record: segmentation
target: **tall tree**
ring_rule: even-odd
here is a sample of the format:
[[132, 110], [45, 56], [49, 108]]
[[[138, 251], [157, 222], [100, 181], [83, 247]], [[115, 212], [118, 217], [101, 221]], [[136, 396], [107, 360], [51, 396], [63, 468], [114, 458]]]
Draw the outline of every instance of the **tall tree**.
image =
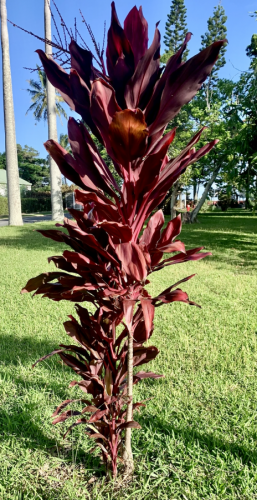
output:
[[3, 71], [3, 90], [4, 112], [5, 137], [7, 177], [7, 187], [9, 216], [9, 225], [23, 225], [21, 210], [21, 200], [19, 182], [19, 176], [17, 155], [15, 125], [12, 86], [9, 47], [9, 39], [7, 25], [7, 19], [6, 0], [0, 0], [1, 30], [2, 63]]
[[[25, 90], [30, 94], [32, 103], [28, 109], [26, 114], [30, 111], [32, 111], [37, 122], [42, 119], [47, 121], [48, 117], [47, 110], [47, 79], [46, 75], [44, 71], [38, 67], [37, 73], [38, 73], [39, 80], [31, 79], [27, 81], [31, 87]], [[56, 113], [60, 120], [62, 115], [66, 119], [68, 118], [65, 110], [60, 103], [63, 102], [63, 98], [56, 92]]]
[[[170, 8], [170, 12], [167, 17], [167, 21], [165, 25], [164, 43], [166, 46], [166, 51], [162, 58], [162, 62], [166, 62], [170, 56], [174, 54], [179, 48], [184, 41], [187, 30], [186, 18], [187, 16], [187, 10], [184, 3], [184, 0], [172, 0]], [[183, 60], [186, 60], [189, 50], [185, 50], [183, 57]]]
[[[224, 8], [220, 4], [214, 8], [213, 16], [208, 19], [207, 24], [208, 28], [206, 33], [201, 36], [201, 46], [200, 50], [204, 49], [212, 43], [218, 40], [226, 38], [227, 30], [225, 23], [226, 23], [227, 19]], [[226, 46], [223, 46], [220, 52], [219, 58], [204, 85], [207, 108], [210, 109], [212, 96], [213, 94], [213, 89], [217, 83], [219, 70], [224, 66], [226, 62], [225, 58]]]
[[190, 215], [190, 221], [194, 222], [201, 208], [207, 197], [212, 185], [220, 175], [224, 178], [233, 169], [237, 160], [237, 139], [240, 133], [242, 123], [234, 116], [235, 94], [235, 83], [229, 80], [225, 80], [219, 79], [213, 94], [211, 108], [209, 111], [204, 100], [201, 96], [192, 103], [192, 112], [197, 120], [207, 127], [205, 134], [204, 140], [212, 139], [213, 137], [217, 138], [219, 142], [209, 156], [208, 162], [199, 160], [195, 173], [192, 169], [192, 179], [196, 175], [197, 181], [204, 185], [204, 191], [195, 208]]
[[[61, 186], [62, 186], [62, 180], [60, 171], [54, 160], [50, 156], [50, 170], [51, 192], [52, 214], [52, 220], [62, 220], [64, 216]], [[58, 142], [56, 118], [56, 100], [55, 89], [47, 78], [47, 106], [48, 128], [48, 138]], [[50, 0], [44, 0], [45, 40], [51, 40], [51, 21]], [[45, 46], [45, 51], [48, 56], [52, 57], [52, 48], [50, 44], [46, 43]]]
[[39, 152], [33, 148], [26, 145], [23, 147], [19, 144], [17, 144], [18, 160], [19, 174], [21, 178], [31, 183], [34, 189], [40, 189], [44, 188], [49, 187], [50, 178], [49, 171], [49, 163], [48, 159], [39, 158]]

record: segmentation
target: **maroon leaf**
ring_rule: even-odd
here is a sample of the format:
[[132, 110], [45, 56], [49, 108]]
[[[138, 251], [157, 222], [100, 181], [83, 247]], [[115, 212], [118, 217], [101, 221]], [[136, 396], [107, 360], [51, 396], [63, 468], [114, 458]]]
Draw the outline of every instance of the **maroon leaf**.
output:
[[113, 156], [112, 148], [111, 148], [109, 136], [109, 126], [115, 113], [122, 110], [121, 109], [116, 101], [114, 89], [106, 82], [102, 79], [94, 81], [92, 85], [90, 101], [91, 101], [91, 106], [90, 110], [93, 117], [94, 115], [94, 121], [100, 133], [108, 153], [111, 156]]
[[[151, 378], [155, 379], [162, 378], [165, 376], [163, 375], [156, 374], [152, 372], [145, 372], [141, 371], [141, 372], [136, 373], [133, 378], [134, 382], [135, 383], [136, 383], [140, 380], [146, 379], [147, 378]], [[145, 406], [144, 404], [143, 406]]]
[[89, 405], [83, 409], [81, 413], [83, 414], [86, 413], [94, 413], [98, 410], [97, 409], [96, 407], [92, 405]]
[[149, 337], [153, 327], [153, 322], [155, 310], [155, 308], [152, 302], [152, 300], [141, 299], [140, 301], [143, 313], [145, 325], [145, 331], [146, 335], [145, 339], [146, 341]]
[[75, 111], [80, 114], [84, 121], [90, 128], [94, 135], [98, 138], [101, 143], [103, 142], [101, 135], [98, 130], [92, 118], [90, 111], [90, 92], [89, 88], [79, 75], [74, 69], [71, 69], [70, 74], [70, 81], [71, 93], [74, 104]]
[[57, 164], [61, 172], [65, 177], [78, 186], [89, 189], [97, 190], [97, 187], [93, 183], [89, 181], [89, 185], [85, 184], [76, 170], [77, 165], [75, 159], [63, 148], [58, 143], [53, 140], [49, 140], [43, 144], [47, 151]]
[[131, 9], [131, 10], [125, 19], [124, 24], [124, 32], [130, 44], [134, 55], [135, 67], [141, 58], [145, 53], [147, 49], [148, 43], [148, 24], [146, 20], [143, 15], [142, 8], [141, 6], [138, 10], [136, 6]]
[[160, 238], [161, 234], [161, 229], [164, 223], [164, 216], [162, 210], [159, 210], [151, 217], [148, 223], [146, 228], [143, 233], [140, 239], [140, 243], [144, 243], [147, 247], [150, 250], [155, 247]]
[[226, 43], [226, 40], [221, 40], [214, 43], [189, 60], [170, 75], [166, 82], [162, 95], [159, 111], [153, 124], [150, 126], [149, 131], [150, 135], [156, 134], [164, 126], [175, 117], [183, 105], [190, 101], [201, 87], [203, 83], [210, 73], [217, 59], [222, 46]]
[[175, 237], [176, 237], [180, 234], [182, 225], [181, 217], [180, 213], [179, 215], [170, 221], [168, 223], [166, 227], [163, 231], [161, 235], [160, 239], [158, 243], [158, 248], [165, 246], [173, 241]]
[[138, 63], [134, 74], [128, 83], [125, 92], [125, 96], [127, 107], [131, 109], [139, 108], [143, 109], [151, 96], [154, 86], [160, 75], [160, 33], [156, 26], [154, 38], [151, 46], [142, 57]]
[[122, 242], [124, 243], [130, 241], [132, 238], [132, 232], [131, 227], [128, 226], [117, 222], [104, 221], [100, 223], [99, 222], [99, 226], [103, 228], [109, 235], [115, 239], [115, 243]]
[[142, 364], [147, 363], [155, 359], [159, 352], [159, 351], [156, 347], [152, 346], [148, 347], [138, 347], [134, 348], [133, 365], [134, 367]]
[[75, 69], [84, 81], [90, 89], [90, 80], [92, 72], [92, 54], [90, 51], [83, 49], [77, 44], [75, 40], [72, 40], [69, 46], [69, 48], [71, 55], [71, 67]]
[[175, 71], [183, 64], [182, 59], [183, 52], [186, 48], [188, 42], [191, 38], [191, 33], [187, 33], [187, 34], [183, 43], [179, 50], [169, 59], [167, 63], [163, 74], [159, 81], [156, 84], [152, 98], [148, 106], [146, 111], [147, 123], [152, 123], [156, 117], [159, 109], [163, 90], [168, 79], [171, 75]]
[[138, 245], [133, 242], [129, 242], [127, 243], [123, 243], [116, 246], [116, 253], [118, 257], [122, 264], [123, 269], [126, 273], [137, 281], [141, 281], [146, 278], [147, 274], [147, 267], [145, 259], [142, 251]]
[[193, 274], [181, 280], [180, 280], [166, 289], [160, 294], [155, 299], [154, 297], [153, 301], [157, 301], [160, 295], [163, 296], [165, 296], [167, 294], [174, 288], [180, 284], [187, 281], [195, 276], [195, 274]]
[[67, 419], [71, 417], [80, 415], [81, 413], [81, 412], [74, 410], [76, 411], [71, 410], [67, 410], [69, 411], [64, 412], [59, 416], [53, 420], [52, 424], [54, 425], [58, 423], [66, 421]]
[[112, 372], [109, 366], [106, 367], [106, 368], [104, 381], [106, 389], [107, 394], [110, 396], [112, 396], [113, 390], [113, 377]]
[[36, 50], [39, 56], [45, 71], [46, 75], [48, 79], [51, 83], [59, 92], [63, 98], [66, 103], [75, 111], [75, 107], [71, 96], [70, 81], [69, 76], [64, 69], [53, 60], [51, 56], [46, 55], [42, 50]]
[[87, 130], [83, 124], [79, 124], [74, 118], [70, 118], [68, 124], [68, 131], [69, 139], [74, 157], [77, 161], [77, 171], [83, 180], [89, 178], [97, 187], [106, 191], [109, 195], [113, 196], [112, 186], [119, 190], [118, 186], [110, 171], [100, 155], [95, 145], [95, 144]]
[[53, 417], [57, 416], [60, 412], [61, 411], [67, 406], [71, 403], [76, 402], [90, 403], [89, 401], [81, 399], [70, 399], [63, 401], [56, 409], [52, 416]]
[[38, 363], [45, 360], [54, 355], [63, 352], [63, 349], [56, 349], [50, 353], [46, 355], [45, 355], [36, 361], [32, 366], [33, 369], [37, 364]]
[[107, 48], [106, 52], [107, 62], [107, 69], [116, 90], [121, 90], [132, 75], [133, 74], [135, 65], [134, 60], [134, 55], [129, 42], [119, 22], [116, 11], [114, 1], [111, 5], [112, 9], [112, 14], [111, 25], [107, 37]]
[[123, 310], [126, 324], [129, 331], [131, 331], [133, 317], [134, 307], [136, 303], [136, 301], [127, 299], [124, 299], [123, 302]]
[[103, 409], [105, 410], [97, 410], [90, 418], [88, 422], [88, 423], [92, 423], [97, 421], [101, 419], [102, 417], [108, 413], [108, 409]]
[[173, 243], [168, 244], [168, 242], [166, 245], [162, 245], [158, 243], [157, 250], [158, 248], [158, 251], [169, 253], [174, 252], [181, 252], [186, 253], [185, 247], [184, 243], [178, 240]]
[[131, 421], [127, 422], [123, 424], [118, 425], [117, 428], [117, 429], [119, 432], [123, 430], [128, 428], [132, 428], [141, 429], [141, 427], [139, 423], [135, 421]]
[[47, 273], [43, 273], [36, 277], [29, 280], [25, 286], [21, 291], [21, 294], [28, 293], [37, 289], [42, 285], [52, 281], [62, 276], [69, 276], [65, 273], [59, 272], [49, 272]]

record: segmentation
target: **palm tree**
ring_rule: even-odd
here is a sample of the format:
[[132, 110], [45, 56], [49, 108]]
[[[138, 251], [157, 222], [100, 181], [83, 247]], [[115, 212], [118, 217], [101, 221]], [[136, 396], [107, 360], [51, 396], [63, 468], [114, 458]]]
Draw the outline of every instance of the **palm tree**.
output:
[[6, 162], [7, 184], [9, 215], [9, 225], [23, 225], [21, 210], [21, 200], [19, 182], [19, 175], [16, 143], [15, 122], [14, 112], [11, 73], [10, 65], [9, 40], [7, 25], [7, 19], [6, 0], [0, 0], [1, 30], [2, 63], [3, 69], [3, 90], [4, 112], [5, 138]]
[[69, 143], [69, 139], [67, 134], [63, 134], [61, 133], [59, 137], [59, 143], [63, 148], [67, 150], [68, 153], [71, 153], [71, 148]]
[[[30, 94], [32, 103], [28, 109], [26, 113], [27, 115], [31, 110], [35, 118], [38, 122], [42, 119], [46, 122], [48, 118], [47, 109], [47, 80], [45, 72], [38, 66], [37, 73], [40, 80], [31, 79], [27, 81], [31, 87], [25, 90]], [[62, 97], [56, 93], [56, 113], [60, 120], [62, 115], [66, 119], [68, 118], [65, 110], [59, 102], [63, 102]]]
[[[56, 221], [63, 220], [64, 216], [63, 208], [62, 193], [61, 188], [62, 184], [61, 173], [57, 165], [50, 156], [50, 173], [51, 193], [52, 215], [52, 220]], [[48, 134], [48, 138], [58, 141], [57, 133], [56, 114], [56, 97], [55, 88], [51, 84], [47, 78], [46, 81], [47, 103]], [[45, 31], [45, 40], [51, 40], [51, 21], [50, 0], [44, 0], [44, 9]], [[46, 42], [45, 47], [45, 51], [48, 56], [52, 56], [52, 46]]]
[[[67, 134], [63, 134], [61, 133], [59, 137], [59, 144], [69, 153], [71, 153], [71, 148], [69, 143], [69, 139]], [[67, 181], [66, 177], [63, 176], [63, 181], [66, 186], [67, 186]]]

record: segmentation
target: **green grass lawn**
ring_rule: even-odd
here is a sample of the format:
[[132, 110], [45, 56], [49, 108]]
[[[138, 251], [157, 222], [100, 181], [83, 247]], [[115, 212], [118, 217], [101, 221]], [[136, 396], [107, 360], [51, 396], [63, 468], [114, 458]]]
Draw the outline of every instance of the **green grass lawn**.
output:
[[65, 302], [56, 303], [18, 293], [30, 277], [54, 268], [47, 263], [47, 256], [61, 254], [62, 245], [45, 238], [32, 230], [41, 227], [51, 227], [52, 223], [34, 224], [16, 228], [0, 227], [1, 296], [0, 305], [0, 500], [77, 500], [82, 499], [105, 500], [131, 499], [138, 500], [218, 500], [233, 499], [248, 500], [257, 499], [257, 280], [257, 219], [241, 209], [223, 213], [210, 213], [199, 217], [200, 224], [184, 227], [181, 238], [188, 248], [203, 245], [213, 252], [213, 256], [200, 261], [170, 267], [153, 275], [150, 290], [153, 295], [187, 275], [197, 273], [196, 277], [181, 287], [189, 293], [190, 299], [202, 305], [201, 309], [177, 303], [156, 309], [155, 332], [151, 340], [160, 350], [159, 357], [145, 368], [165, 374], [165, 378], [156, 381], [146, 380], [134, 388], [136, 400], [152, 398], [137, 418], [143, 429], [133, 431], [133, 446], [136, 470], [133, 482], [126, 486], [106, 481], [98, 450], [91, 452], [93, 442], [84, 437], [82, 428], [77, 430], [63, 442], [64, 425], [52, 426], [50, 416], [60, 402], [74, 396], [77, 389], [69, 389], [68, 384], [74, 377], [73, 373], [59, 362], [57, 357], [40, 364], [33, 370], [31, 364], [63, 342], [67, 343], [62, 323], [73, 310], [73, 305]]

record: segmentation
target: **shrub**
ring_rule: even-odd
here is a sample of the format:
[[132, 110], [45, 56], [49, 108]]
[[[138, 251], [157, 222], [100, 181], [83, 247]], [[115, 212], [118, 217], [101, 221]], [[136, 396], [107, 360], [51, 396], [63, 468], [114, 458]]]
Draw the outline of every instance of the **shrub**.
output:
[[51, 199], [50, 197], [46, 198], [38, 197], [40, 198], [23, 198], [21, 199], [22, 211], [24, 213], [37, 213], [45, 211], [51, 211]]
[[8, 201], [7, 197], [3, 196], [0, 196], [0, 215], [8, 215], [9, 211], [8, 210]]
[[[117, 472], [117, 461], [123, 441], [126, 472], [130, 473], [134, 467], [131, 449], [131, 429], [141, 427], [133, 419], [133, 413], [145, 404], [133, 401], [133, 386], [146, 378], [158, 378], [162, 375], [141, 371], [133, 373], [133, 368], [153, 360], [159, 354], [156, 347], [143, 345], [152, 337], [155, 308], [178, 300], [195, 306], [177, 285], [194, 277], [189, 276], [172, 285], [156, 297], [151, 297], [145, 287], [149, 282], [148, 275], [167, 266], [202, 258], [210, 254], [201, 252], [203, 247], [187, 250], [181, 241], [175, 240], [181, 229], [181, 217], [176, 217], [163, 230], [164, 218], [161, 209], [151, 215], [164, 199], [169, 189], [188, 166], [210, 151], [215, 144], [215, 140], [196, 151], [194, 146], [199, 140], [203, 130], [198, 131], [178, 157], [169, 159], [166, 153], [175, 136], [175, 129], [162, 136], [166, 127], [183, 105], [192, 99], [212, 69], [224, 42], [216, 42], [183, 64], [182, 55], [192, 34], [187, 34], [185, 41], [177, 53], [169, 61], [164, 72], [160, 71], [160, 34], [156, 26], [152, 45], [147, 49], [148, 29], [141, 9], [133, 8], [125, 20], [123, 29], [119, 23], [113, 1], [111, 26], [108, 32], [107, 55], [108, 78], [102, 54], [98, 54], [102, 71], [93, 67], [91, 52], [81, 48], [72, 38], [69, 48], [71, 56], [71, 69], [69, 74], [42, 51], [38, 52], [48, 78], [72, 109], [79, 113], [87, 126], [104, 146], [122, 182], [117, 182], [101, 156], [84, 124], [71, 117], [67, 125], [72, 155], [51, 139], [44, 146], [58, 165], [62, 174], [79, 187], [75, 192], [76, 202], [82, 205], [83, 211], [69, 209], [76, 222], [65, 219], [62, 226], [65, 230], [41, 230], [44, 236], [68, 245], [71, 250], [64, 250], [63, 255], [48, 258], [57, 266], [57, 271], [44, 273], [28, 281], [22, 292], [35, 292], [56, 301], [67, 300], [74, 302], [79, 321], [72, 314], [63, 326], [74, 344], [63, 345], [41, 359], [57, 354], [77, 375], [70, 385], [79, 387], [85, 396], [79, 400], [84, 405], [83, 411], [66, 408], [78, 400], [72, 399], [63, 402], [53, 414], [54, 424], [72, 419], [68, 431], [76, 425], [84, 425], [87, 433], [100, 446], [105, 462], [110, 461], [114, 477]], [[86, 301], [95, 307], [94, 314], [81, 306]], [[162, 260], [164, 253], [175, 254]]]
[[200, 210], [200, 213], [205, 213], [211, 210], [212, 205], [210, 205], [210, 201], [209, 203], [206, 199], [202, 206]]

